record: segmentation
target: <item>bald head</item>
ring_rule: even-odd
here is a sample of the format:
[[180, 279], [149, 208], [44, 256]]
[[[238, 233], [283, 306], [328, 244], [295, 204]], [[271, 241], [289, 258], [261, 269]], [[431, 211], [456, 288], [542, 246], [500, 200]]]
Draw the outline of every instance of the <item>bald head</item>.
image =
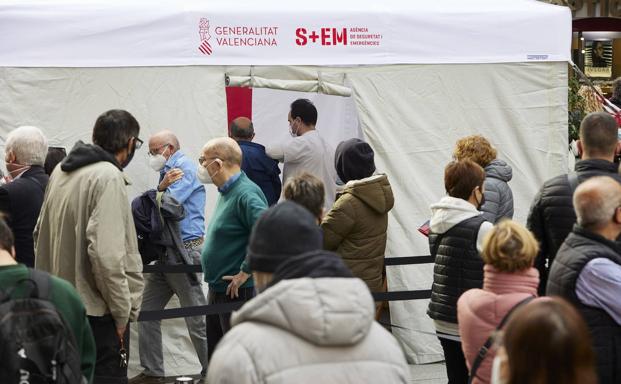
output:
[[590, 230], [597, 230], [606, 226], [612, 222], [618, 207], [621, 207], [621, 184], [614, 179], [608, 176], [600, 176], [590, 178], [578, 186], [574, 194], [573, 199], [574, 208], [576, 212], [578, 225]]
[[213, 159], [221, 159], [226, 165], [230, 165], [240, 167], [242, 159], [242, 153], [241, 149], [235, 140], [227, 137], [223, 137], [210, 140], [204, 145], [202, 152], [206, 160]]
[[230, 137], [237, 141], [242, 140], [251, 141], [254, 136], [254, 129], [252, 121], [246, 117], [238, 117], [231, 122], [230, 127]]
[[172, 148], [172, 152], [175, 152], [180, 149], [180, 145], [178, 139], [174, 133], [168, 130], [166, 130], [157, 133], [151, 136], [148, 143], [150, 152], [152, 153], [156, 152], [160, 148], [161, 148], [169, 144]]

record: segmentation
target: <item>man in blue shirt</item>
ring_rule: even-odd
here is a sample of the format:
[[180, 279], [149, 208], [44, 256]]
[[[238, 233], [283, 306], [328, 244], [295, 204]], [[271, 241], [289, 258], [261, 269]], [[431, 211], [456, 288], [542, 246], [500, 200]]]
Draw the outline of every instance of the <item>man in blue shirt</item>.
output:
[[[149, 140], [149, 164], [154, 171], [159, 172], [159, 180], [158, 191], [167, 193], [184, 206], [185, 217], [180, 223], [180, 232], [186, 251], [195, 264], [199, 265], [204, 238], [204, 215], [206, 196], [205, 188], [196, 177], [197, 165], [180, 151], [180, 145], [177, 137], [171, 131], [163, 131], [152, 136]], [[207, 305], [202, 288], [202, 276], [197, 277], [198, 284], [190, 281], [187, 274], [179, 273], [152, 273], [145, 275], [145, 288], [142, 305], [144, 311], [163, 309], [174, 293], [178, 296], [181, 307]], [[143, 373], [129, 381], [133, 384], [156, 382], [162, 381], [165, 375], [163, 362], [161, 328], [159, 321], [139, 322], [140, 363], [144, 368]], [[207, 364], [207, 350], [205, 316], [185, 318], [191, 339], [202, 367], [202, 374], [205, 375]]]
[[243, 117], [238, 117], [231, 122], [229, 132], [229, 136], [238, 143], [242, 151], [242, 162], [241, 169], [245, 172], [249, 179], [259, 186], [266, 198], [270, 206], [276, 203], [280, 197], [282, 186], [280, 176], [280, 169], [277, 161], [267, 156], [264, 145], [252, 142], [255, 135], [253, 124], [250, 119]]

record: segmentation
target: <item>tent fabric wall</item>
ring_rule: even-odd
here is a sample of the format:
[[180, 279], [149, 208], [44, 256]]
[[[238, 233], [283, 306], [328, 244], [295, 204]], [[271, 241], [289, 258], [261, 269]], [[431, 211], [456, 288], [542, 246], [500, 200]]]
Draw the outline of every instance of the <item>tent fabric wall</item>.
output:
[[[395, 194], [396, 205], [390, 216], [387, 256], [405, 256], [428, 254], [426, 239], [415, 230], [431, 215], [428, 206], [443, 195], [442, 168], [451, 158], [451, 151], [456, 139], [467, 134], [480, 133], [488, 137], [498, 149], [500, 158], [504, 159], [514, 168], [514, 180], [510, 183], [516, 199], [516, 218], [523, 223], [531, 200], [542, 180], [566, 170], [567, 156], [567, 65], [560, 62], [537, 63], [413, 65], [349, 67], [257, 67], [252, 70], [265, 78], [292, 80], [311, 80], [318, 77], [317, 71], [352, 89], [364, 135], [375, 150], [377, 166], [388, 174]], [[88, 141], [95, 118], [103, 111], [112, 108], [124, 108], [133, 113], [140, 123], [142, 139], [161, 129], [172, 129], [178, 134], [184, 150], [190, 157], [197, 157], [203, 143], [212, 137], [226, 135], [227, 128], [224, 74], [247, 75], [250, 67], [190, 67], [100, 68], [0, 68], [0, 137], [4, 139], [11, 129], [24, 124], [40, 126], [55, 143], [71, 147], [77, 138]], [[426, 301], [391, 302], [392, 323], [410, 329], [394, 331], [405, 347], [410, 362], [424, 363], [441, 360], [441, 352], [434, 337], [421, 334], [416, 330], [433, 331], [431, 324], [425, 313]], [[169, 374], [193, 373], [197, 363], [192, 361], [192, 348], [185, 334], [183, 320], [166, 321], [166, 361]], [[432, 265], [388, 268], [390, 290], [429, 289], [432, 277]], [[126, 170], [133, 183], [128, 193], [132, 197], [155, 185], [157, 175], [147, 166], [146, 150], [142, 149]], [[212, 207], [217, 194], [214, 187], [208, 187], [208, 206]], [[132, 342], [132, 368], [136, 369], [137, 345], [135, 338]]]
[[[533, 197], [543, 181], [552, 176], [565, 172], [567, 161], [567, 65], [563, 63], [532, 64], [401, 66], [377, 68], [361, 68], [347, 72], [348, 80], [353, 90], [364, 135], [374, 149], [378, 168], [387, 171], [395, 196], [395, 205], [389, 217], [387, 256], [429, 255], [427, 240], [416, 229], [430, 217], [429, 205], [444, 196], [443, 173], [445, 165], [451, 160], [454, 144], [459, 137], [479, 133], [488, 138], [498, 150], [498, 157], [507, 161], [513, 168], [513, 179], [510, 183], [515, 199], [515, 219], [524, 223]], [[405, 346], [410, 362], [421, 364], [441, 360], [441, 349], [436, 338], [419, 332], [434, 332], [433, 326], [426, 314], [427, 300], [390, 302], [392, 323], [407, 329], [394, 328], [393, 332]], [[433, 265], [388, 267], [389, 290], [431, 289]]]

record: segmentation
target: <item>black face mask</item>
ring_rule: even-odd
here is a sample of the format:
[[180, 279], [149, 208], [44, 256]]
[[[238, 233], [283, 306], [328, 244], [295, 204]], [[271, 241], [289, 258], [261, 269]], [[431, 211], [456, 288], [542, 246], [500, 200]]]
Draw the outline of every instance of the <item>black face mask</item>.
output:
[[481, 194], [481, 200], [476, 202], [478, 203], [477, 210], [480, 210], [481, 208], [485, 203], [485, 196], [482, 192]]
[[121, 166], [123, 168], [127, 167], [133, 158], [136, 150], [136, 143], [135, 138], [131, 149], [132, 150], [129, 150], [127, 158]]

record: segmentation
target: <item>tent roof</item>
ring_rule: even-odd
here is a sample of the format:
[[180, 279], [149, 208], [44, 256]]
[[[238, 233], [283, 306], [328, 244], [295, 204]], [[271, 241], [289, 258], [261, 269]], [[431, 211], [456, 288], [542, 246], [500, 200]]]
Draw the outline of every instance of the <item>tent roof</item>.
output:
[[428, 1], [374, 0], [321, 0], [291, 3], [275, 0], [250, 1], [206, 0], [171, 1], [167, 0], [71, 0], [47, 2], [38, 0], [0, 0], [0, 66], [53, 67], [159, 66], [174, 65], [320, 65], [472, 63], [545, 61], [569, 61], [571, 37], [571, 14], [569, 9], [532, 0], [432, 0]]

